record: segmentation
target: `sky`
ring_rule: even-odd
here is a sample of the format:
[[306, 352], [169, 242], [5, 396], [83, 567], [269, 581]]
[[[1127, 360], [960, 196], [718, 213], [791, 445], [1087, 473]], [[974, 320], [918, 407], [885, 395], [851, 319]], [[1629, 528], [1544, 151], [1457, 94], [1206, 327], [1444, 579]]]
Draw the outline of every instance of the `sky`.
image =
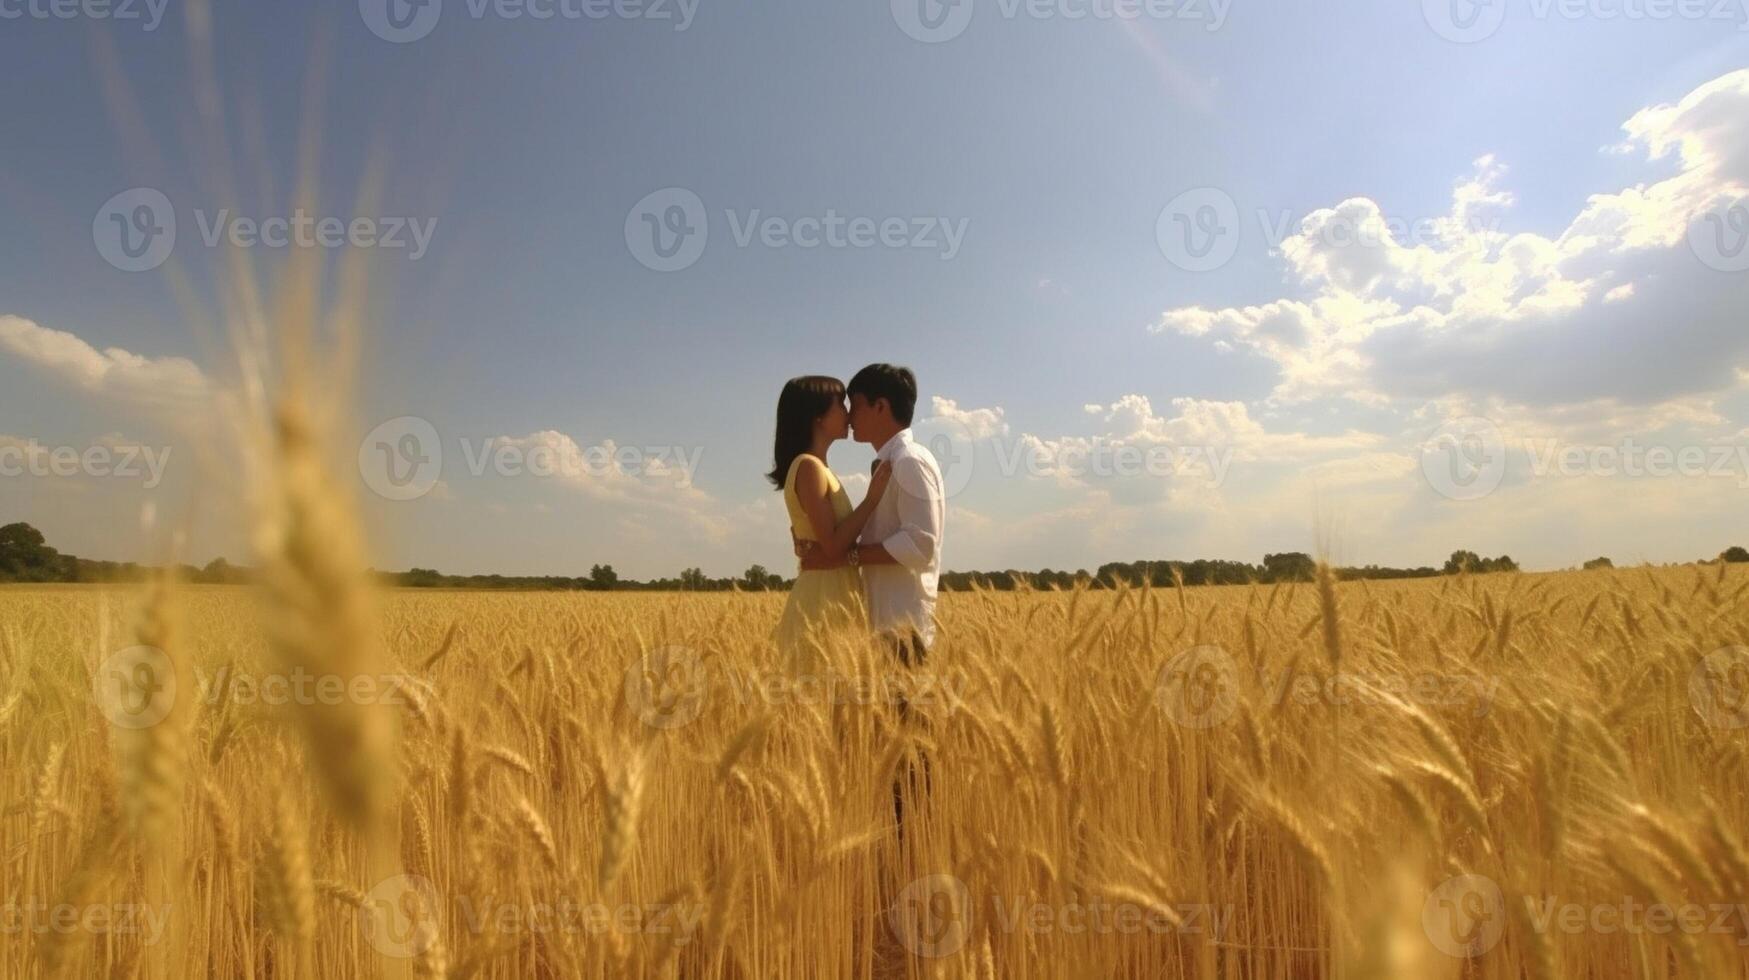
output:
[[[581, 576], [598, 562], [638, 578], [793, 567], [782, 502], [768, 484], [775, 400], [787, 377], [900, 362], [920, 379], [915, 433], [942, 458], [950, 495], [942, 555], [947, 569], [1092, 568], [1104, 562], [1320, 551], [1345, 564], [1438, 565], [1459, 547], [1554, 569], [1606, 554], [1618, 563], [1696, 560], [1749, 537], [1749, 0], [1443, 0], [1301, 4], [1211, 0], [757, 0], [377, 0], [217, 6], [186, 0], [0, 0], [0, 58], [16, 86], [0, 111], [0, 522], [28, 520], [64, 552], [120, 560], [249, 561], [248, 462], [233, 438], [252, 374], [233, 337], [278, 329], [239, 301], [237, 267], [268, 292], [292, 255], [318, 253], [329, 272], [322, 299], [344, 307], [341, 273], [357, 257], [366, 271], [355, 371], [322, 373], [351, 408], [333, 429], [337, 480], [356, 501], [376, 567]], [[859, 497], [872, 451], [845, 441], [828, 460]]]

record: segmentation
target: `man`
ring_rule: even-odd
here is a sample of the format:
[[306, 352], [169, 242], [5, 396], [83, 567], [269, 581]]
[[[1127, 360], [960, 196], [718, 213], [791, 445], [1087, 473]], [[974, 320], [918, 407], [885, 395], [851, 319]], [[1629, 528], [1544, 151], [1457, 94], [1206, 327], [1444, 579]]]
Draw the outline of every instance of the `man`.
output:
[[841, 561], [831, 562], [799, 549], [803, 569], [823, 569], [846, 565], [862, 567], [872, 629], [886, 641], [905, 666], [921, 665], [935, 637], [934, 610], [937, 598], [941, 544], [945, 520], [945, 502], [940, 468], [930, 451], [914, 439], [910, 430], [917, 396], [916, 378], [909, 368], [874, 363], [857, 372], [845, 389], [850, 399], [849, 424], [856, 441], [870, 444], [876, 451], [876, 462], [889, 462], [893, 478], [856, 544]]

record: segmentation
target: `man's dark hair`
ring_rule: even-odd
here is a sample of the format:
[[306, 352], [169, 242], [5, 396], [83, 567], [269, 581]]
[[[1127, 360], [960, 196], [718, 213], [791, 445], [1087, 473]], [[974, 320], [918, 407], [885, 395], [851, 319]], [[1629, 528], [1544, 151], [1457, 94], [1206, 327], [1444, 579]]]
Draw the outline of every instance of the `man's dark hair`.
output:
[[889, 403], [893, 418], [902, 426], [911, 426], [917, 395], [916, 377], [909, 368], [883, 363], [876, 363], [864, 367], [853, 376], [846, 388], [848, 396], [862, 395], [870, 404], [884, 397]]

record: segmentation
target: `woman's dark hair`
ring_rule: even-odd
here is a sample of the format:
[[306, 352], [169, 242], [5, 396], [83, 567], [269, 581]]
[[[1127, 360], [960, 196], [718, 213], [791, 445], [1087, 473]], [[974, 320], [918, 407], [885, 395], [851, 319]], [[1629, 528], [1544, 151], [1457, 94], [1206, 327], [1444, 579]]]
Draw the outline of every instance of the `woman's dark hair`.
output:
[[808, 450], [813, 440], [813, 424], [830, 409], [834, 402], [841, 404], [845, 397], [845, 386], [840, 380], [827, 376], [802, 376], [788, 380], [782, 390], [777, 407], [774, 452], [774, 468], [767, 476], [778, 490], [782, 490], [791, 465], [797, 457]]
[[917, 383], [913, 373], [909, 368], [883, 363], [876, 363], [864, 367], [853, 376], [847, 389], [850, 395], [862, 394], [871, 405], [881, 397], [888, 400], [894, 420], [902, 427], [911, 426], [917, 394]]

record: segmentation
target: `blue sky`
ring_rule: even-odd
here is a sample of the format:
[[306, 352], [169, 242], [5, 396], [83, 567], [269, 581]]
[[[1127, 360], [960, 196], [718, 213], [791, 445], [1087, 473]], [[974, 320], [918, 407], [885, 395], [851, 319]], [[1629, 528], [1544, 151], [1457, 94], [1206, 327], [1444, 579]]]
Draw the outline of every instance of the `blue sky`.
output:
[[[1344, 561], [1434, 565], [1459, 546], [1558, 568], [1598, 554], [1657, 561], [1701, 558], [1745, 534], [1749, 271], [1707, 265], [1684, 232], [1710, 211], [1728, 220], [1749, 176], [1749, 14], [1732, 2], [1709, 16], [1627, 17], [1617, 0], [1563, 7], [1504, 0], [1494, 33], [1468, 44], [1442, 36], [1438, 3], [1158, 5], [1133, 17], [1063, 16], [1110, 3], [974, 4], [962, 33], [935, 44], [906, 34], [906, 3], [699, 2], [682, 30], [678, 2], [597, 20], [447, 0], [428, 35], [394, 44], [371, 30], [372, 3], [163, 5], [161, 22], [43, 15], [47, 4], [0, 0], [0, 56], [25, 88], [0, 108], [0, 447], [31, 447], [150, 446], [171, 451], [163, 479], [22, 471], [0, 477], [0, 518], [31, 520], [64, 549], [92, 557], [151, 558], [142, 505], [186, 532], [185, 558], [248, 555], [222, 431], [235, 360], [208, 326], [228, 317], [222, 266], [239, 247], [266, 281], [289, 250], [201, 241], [214, 218], [289, 216], [304, 126], [319, 134], [317, 216], [424, 224], [425, 250], [373, 248], [364, 359], [345, 449], [387, 420], [413, 415], [435, 432], [443, 464], [416, 498], [386, 500], [347, 457], [379, 566], [579, 575], [601, 560], [637, 576], [789, 565], [780, 505], [760, 476], [769, 466], [771, 411], [784, 378], [890, 359], [920, 375], [919, 430], [952, 437], [971, 462], [943, 548], [948, 567], [1081, 567], [1146, 557], [1260, 558], [1265, 551], [1310, 549], [1323, 525]], [[93, 224], [119, 191], [159, 190], [177, 217], [176, 245], [164, 265], [132, 273], [107, 262]], [[709, 226], [702, 255], [678, 272], [640, 265], [626, 227], [635, 204], [666, 187], [695, 193]], [[756, 212], [795, 233], [810, 216], [900, 220], [917, 247], [770, 247], [734, 234]], [[1157, 233], [1163, 208], [1231, 201], [1238, 234], [1219, 268], [1186, 269]], [[541, 477], [467, 465], [486, 439], [516, 452], [648, 447], [629, 467]], [[1426, 458], [1453, 419], [1485, 419], [1480, 459], [1501, 464], [1490, 493], [1439, 485]], [[1733, 468], [1641, 477], [1615, 474], [1602, 450], [1693, 447]], [[1078, 450], [1101, 446], [1163, 451], [1180, 466], [1092, 472]], [[1342, 245], [1332, 227], [1400, 221], [1384, 244]], [[868, 449], [844, 444], [831, 460], [846, 475], [866, 469]], [[372, 160], [385, 181], [366, 211], [356, 198]], [[949, 258], [940, 223], [964, 230]]]

